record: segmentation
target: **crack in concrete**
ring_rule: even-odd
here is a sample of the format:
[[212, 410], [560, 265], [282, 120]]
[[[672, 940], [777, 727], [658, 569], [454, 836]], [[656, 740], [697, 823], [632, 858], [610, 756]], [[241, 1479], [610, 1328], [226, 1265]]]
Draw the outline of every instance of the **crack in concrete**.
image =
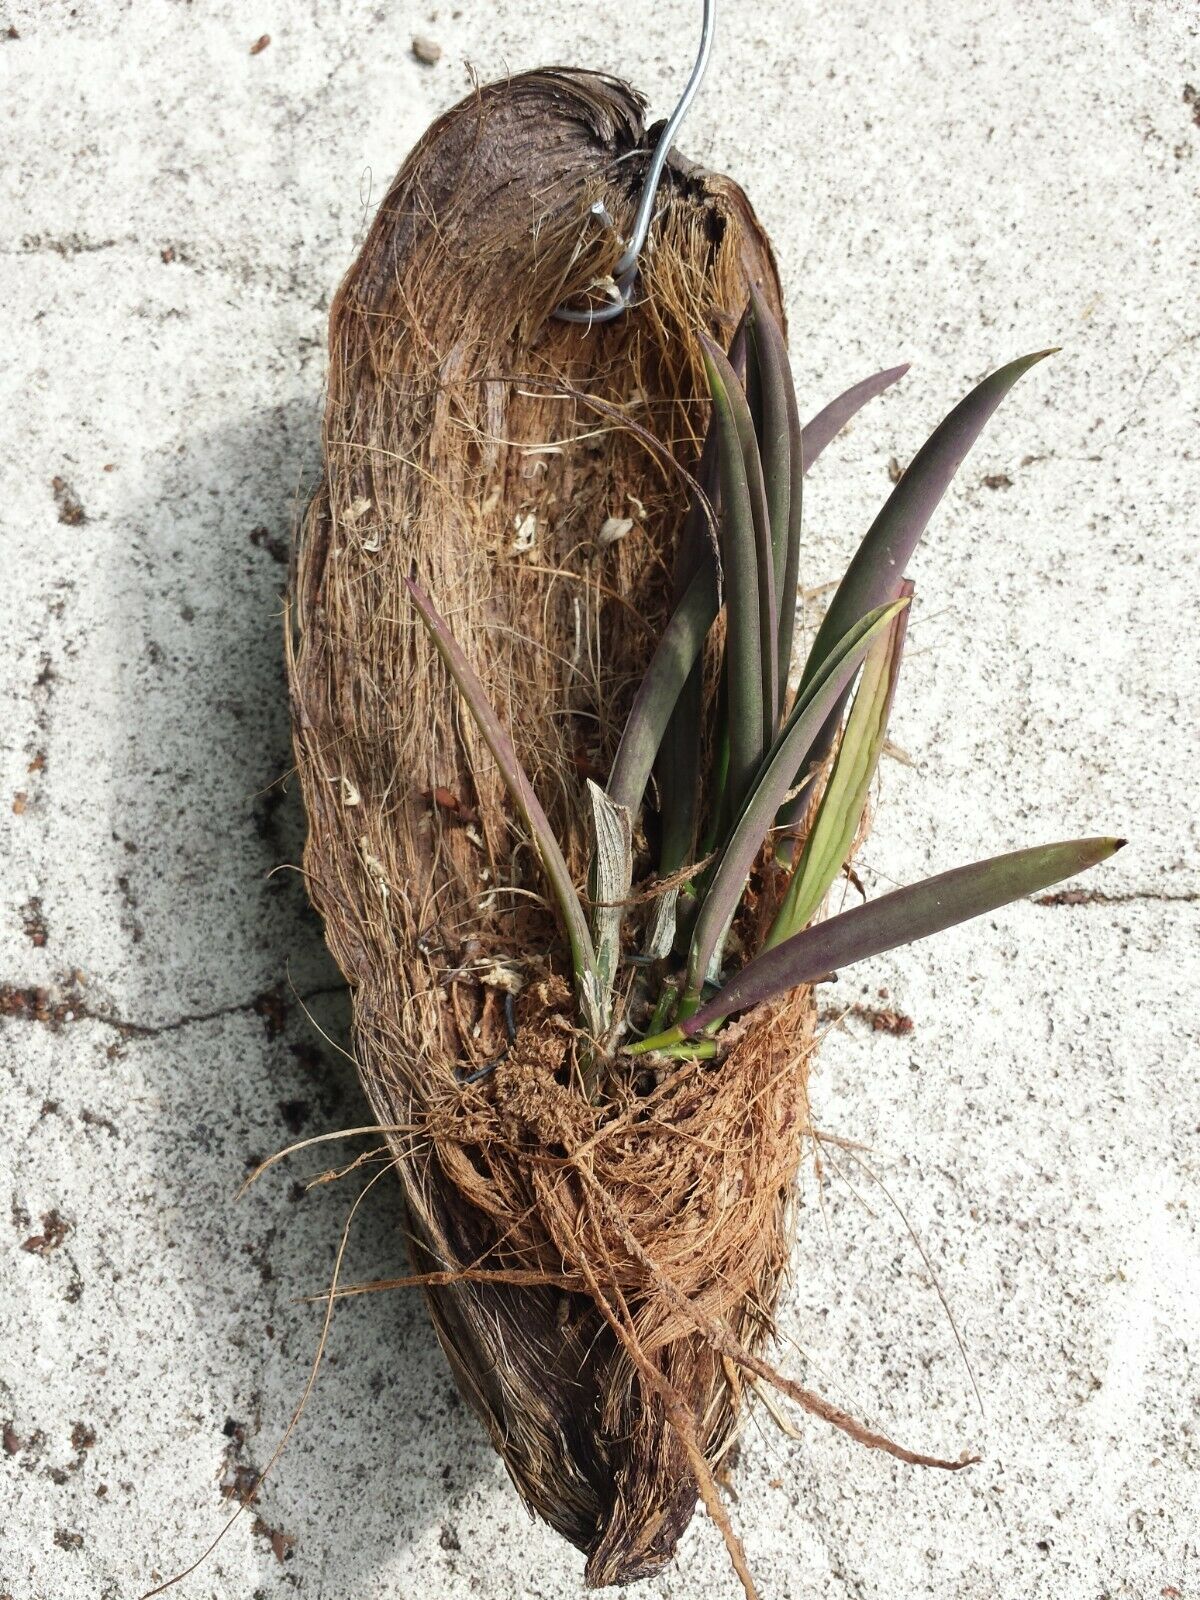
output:
[[[277, 998], [286, 1006], [285, 997], [268, 994], [257, 996], [248, 1001], [234, 1002], [207, 1012], [186, 1014], [161, 1024], [147, 1024], [131, 1022], [101, 1013], [91, 1013], [92, 1018], [113, 1027], [129, 1037], [155, 1037], [225, 1017], [253, 1011], [263, 1017], [268, 1033], [273, 1034], [281, 1030], [273, 1021], [273, 1011], [269, 1016], [265, 1002]], [[330, 984], [303, 991], [294, 991], [294, 997], [303, 1005], [313, 1000], [347, 992], [348, 984]]]
[[[83, 993], [78, 979], [73, 979], [57, 999], [47, 988], [0, 985], [0, 1017], [33, 1022], [57, 1031], [67, 1025], [91, 1020], [113, 1029], [123, 1038], [154, 1038], [233, 1015], [256, 1011], [272, 1038], [282, 1031], [287, 999], [278, 991], [269, 991], [244, 1001], [232, 1002], [205, 1012], [189, 1013], [162, 1023], [145, 1023], [119, 1017], [108, 1007], [91, 1005]], [[347, 992], [346, 984], [328, 984], [293, 993], [302, 1006], [313, 1000]]]
[[45, 235], [33, 234], [24, 236], [16, 247], [6, 247], [2, 253], [7, 256], [42, 254], [54, 254], [67, 259], [83, 254], [92, 254], [116, 248], [123, 244], [132, 244], [138, 242], [130, 236], [123, 238], [93, 238], [73, 232], [60, 235]]
[[1162, 891], [1136, 890], [1115, 894], [1097, 890], [1064, 889], [1037, 897], [1033, 903], [1043, 907], [1077, 906], [1084, 905], [1117, 905], [1143, 903], [1154, 904], [1194, 904], [1200, 902], [1200, 891]]

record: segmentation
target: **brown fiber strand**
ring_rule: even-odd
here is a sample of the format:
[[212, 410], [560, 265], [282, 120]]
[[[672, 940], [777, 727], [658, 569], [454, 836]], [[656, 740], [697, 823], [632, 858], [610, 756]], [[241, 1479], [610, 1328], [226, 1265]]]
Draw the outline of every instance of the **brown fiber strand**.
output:
[[[203, 1565], [255, 1499], [269, 1474], [281, 1456], [297, 1426], [314, 1389], [326, 1349], [335, 1303], [338, 1298], [337, 1286], [354, 1219], [366, 1196], [387, 1171], [386, 1167], [369, 1179], [353, 1202], [342, 1230], [329, 1286], [320, 1298], [326, 1306], [316, 1350], [305, 1387], [284, 1432], [262, 1471], [258, 1473], [249, 1488], [242, 1492], [237, 1508], [198, 1557], [185, 1568], [141, 1595], [140, 1600], [150, 1600], [172, 1589]], [[247, 1181], [252, 1183], [258, 1171]]]

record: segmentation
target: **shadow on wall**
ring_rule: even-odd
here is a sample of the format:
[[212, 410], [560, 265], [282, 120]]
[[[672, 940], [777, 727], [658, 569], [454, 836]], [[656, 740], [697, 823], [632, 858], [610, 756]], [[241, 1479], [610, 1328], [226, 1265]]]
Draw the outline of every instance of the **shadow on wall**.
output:
[[[114, 558], [112, 597], [123, 636], [139, 646], [117, 652], [122, 726], [114, 729], [113, 849], [135, 844], [126, 878], [136, 995], [128, 1002], [156, 1019], [146, 1037], [127, 1038], [159, 1109], [150, 1129], [154, 1217], [180, 1289], [168, 1380], [193, 1400], [195, 1429], [161, 1445], [166, 1478], [193, 1484], [157, 1532], [131, 1541], [132, 1583], [155, 1569], [168, 1576], [197, 1557], [267, 1462], [302, 1392], [317, 1342], [323, 1308], [299, 1300], [326, 1287], [340, 1230], [363, 1183], [381, 1172], [380, 1160], [307, 1192], [304, 1182], [373, 1148], [371, 1139], [319, 1145], [276, 1167], [235, 1207], [236, 1184], [259, 1159], [300, 1139], [372, 1122], [349, 1056], [349, 1002], [296, 871], [274, 869], [299, 861], [305, 828], [296, 783], [280, 784], [291, 763], [279, 613], [292, 520], [320, 456], [316, 407], [296, 403], [189, 440], [130, 514], [130, 538]], [[202, 1589], [224, 1581], [248, 1596], [248, 1576], [272, 1586], [282, 1572], [311, 1595], [365, 1595], [371, 1575], [397, 1546], [439, 1523], [442, 1550], [456, 1549], [455, 1507], [497, 1468], [479, 1427], [461, 1405], [417, 1294], [400, 1290], [355, 1297], [338, 1309], [319, 1381], [297, 1430], [255, 1504], [197, 1576]], [[385, 1171], [357, 1213], [343, 1283], [406, 1272], [400, 1190]]]

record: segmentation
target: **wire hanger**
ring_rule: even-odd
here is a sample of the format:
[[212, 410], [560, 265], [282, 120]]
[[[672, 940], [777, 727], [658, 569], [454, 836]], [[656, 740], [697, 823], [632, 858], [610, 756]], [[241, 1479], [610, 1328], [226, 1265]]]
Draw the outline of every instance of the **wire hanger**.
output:
[[[677, 131], [698, 91], [707, 67], [715, 30], [716, 0], [703, 0], [702, 33], [697, 57], [678, 103], [664, 127], [648, 169], [645, 184], [631, 235], [613, 271], [617, 296], [610, 304], [594, 309], [578, 309], [565, 305], [557, 308], [553, 314], [558, 320], [589, 325], [608, 322], [623, 314], [630, 305], [640, 254], [646, 242], [652, 220], [655, 200], [664, 167]], [[591, 214], [610, 230], [616, 227], [605, 205], [598, 201], [591, 208]]]

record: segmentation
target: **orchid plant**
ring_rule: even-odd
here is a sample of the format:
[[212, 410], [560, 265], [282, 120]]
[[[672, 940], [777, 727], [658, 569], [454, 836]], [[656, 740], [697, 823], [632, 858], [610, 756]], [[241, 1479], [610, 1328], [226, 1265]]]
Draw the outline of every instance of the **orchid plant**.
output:
[[[913, 592], [904, 569], [958, 467], [1012, 386], [1050, 350], [1020, 358], [990, 375], [947, 415], [904, 472], [864, 537], [832, 598], [793, 690], [791, 676], [805, 474], [830, 440], [859, 409], [908, 370], [898, 366], [859, 383], [802, 427], [783, 334], [760, 295], [754, 294], [727, 353], [700, 334], [712, 417], [677, 555], [674, 607], [632, 701], [606, 787], [588, 784], [595, 839], [590, 915], [510, 739], [443, 618], [414, 577], [406, 584], [416, 609], [480, 729], [539, 854], [569, 944], [580, 1020], [600, 1056], [717, 1057], [727, 1020], [850, 965], [1032, 895], [1107, 858], [1125, 841], [1103, 836], [1042, 845], [959, 867], [822, 920], [819, 912], [850, 857], [887, 733]], [[658, 798], [652, 878], [662, 885], [641, 952], [626, 948], [635, 849], [651, 787]], [[773, 913], [754, 949], [729, 938], [751, 889], [770, 868]], [[722, 612], [716, 727], [703, 728], [705, 649]], [[638, 966], [637, 1006], [613, 1007], [618, 975], [626, 962]]]

